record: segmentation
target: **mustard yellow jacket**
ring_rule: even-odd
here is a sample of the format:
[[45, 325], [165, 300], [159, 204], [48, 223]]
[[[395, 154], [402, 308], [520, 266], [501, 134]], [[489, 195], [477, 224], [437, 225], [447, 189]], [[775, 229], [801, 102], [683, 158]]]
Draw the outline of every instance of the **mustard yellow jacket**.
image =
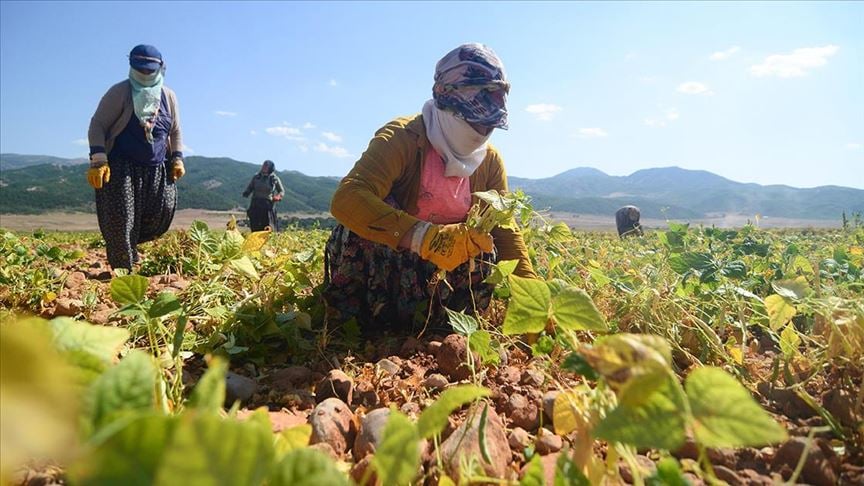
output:
[[[397, 118], [378, 130], [367, 148], [348, 175], [343, 178], [333, 197], [331, 204], [331, 213], [343, 225], [365, 239], [386, 245], [395, 250], [400, 240], [419, 220], [409, 213], [417, 213], [417, 202], [425, 152], [428, 142], [422, 115], [411, 117]], [[505, 229], [498, 227], [492, 233], [500, 260], [519, 259], [515, 274], [525, 277], [536, 277], [519, 229]], [[483, 162], [470, 178], [470, 185], [472, 192], [491, 190], [507, 191], [507, 180], [502, 160], [497, 150], [490, 146]], [[392, 194], [402, 210], [398, 210], [385, 203], [383, 199]]]

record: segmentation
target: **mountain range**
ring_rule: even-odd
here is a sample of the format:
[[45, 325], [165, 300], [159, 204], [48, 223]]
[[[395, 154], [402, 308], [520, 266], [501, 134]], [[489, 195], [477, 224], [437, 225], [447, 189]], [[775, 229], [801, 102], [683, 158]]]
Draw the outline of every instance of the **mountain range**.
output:
[[[509, 178], [511, 189], [520, 188], [532, 197], [535, 208], [549, 208], [556, 212], [602, 215], [610, 215], [623, 205], [632, 204], [640, 207], [644, 217], [680, 219], [714, 217], [726, 214], [760, 215], [784, 218], [839, 220], [842, 213], [864, 212], [864, 190], [837, 186], [826, 186], [804, 189], [780, 185], [764, 185], [736, 182], [709, 172], [669, 167], [640, 170], [627, 176], [611, 176], [597, 169], [581, 167], [572, 169], [552, 177], [540, 179]], [[87, 160], [16, 154], [0, 154], [0, 212], [32, 214], [48, 211], [94, 211], [93, 191], [86, 183]], [[259, 165], [226, 158], [191, 156], [186, 159], [187, 176], [181, 179], [178, 208], [225, 210], [246, 207], [249, 201], [240, 196], [249, 180], [259, 169]], [[330, 199], [339, 181], [339, 177], [311, 177], [296, 171], [279, 171], [279, 175], [287, 192], [279, 210], [315, 213], [328, 211]]]

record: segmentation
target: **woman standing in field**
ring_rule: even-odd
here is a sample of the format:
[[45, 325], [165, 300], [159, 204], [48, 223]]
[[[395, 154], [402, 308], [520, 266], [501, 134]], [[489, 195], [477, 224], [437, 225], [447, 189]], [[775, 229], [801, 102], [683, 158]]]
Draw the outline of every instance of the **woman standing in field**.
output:
[[250, 181], [243, 193], [243, 197], [252, 197], [247, 213], [251, 231], [262, 231], [269, 227], [274, 231], [278, 231], [277, 218], [275, 206], [275, 202], [281, 201], [284, 195], [284, 189], [281, 181], [275, 172], [275, 164], [270, 160], [264, 160], [260, 170]]
[[87, 175], [88, 182], [94, 188], [99, 227], [105, 241], [107, 257], [111, 267], [130, 270], [138, 260], [137, 245], [154, 239], [167, 232], [173, 219], [177, 198], [175, 181], [184, 175], [180, 118], [175, 93], [163, 84], [165, 68], [161, 53], [154, 46], [138, 45], [129, 53], [130, 68], [128, 78], [112, 86], [102, 98], [89, 126], [90, 166]]
[[[535, 276], [521, 234], [515, 229], [496, 228], [488, 235], [467, 227], [464, 223], [472, 203], [472, 192], [491, 190], [507, 191], [507, 181], [501, 155], [487, 142], [494, 128], [507, 129], [506, 98], [510, 87], [500, 58], [484, 44], [465, 44], [454, 49], [436, 64], [432, 99], [426, 102], [420, 115], [395, 119], [377, 131], [368, 148], [338, 187], [331, 202], [331, 212], [340, 223], [332, 232], [325, 250], [325, 299], [328, 305], [328, 319], [339, 324], [354, 318], [364, 329], [405, 329], [423, 323], [429, 315], [437, 325], [446, 319], [445, 307], [457, 311], [483, 309], [490, 303], [493, 286], [482, 282], [491, 271], [490, 262], [518, 259], [516, 275]], [[444, 283], [435, 281], [440, 269], [447, 271]]]

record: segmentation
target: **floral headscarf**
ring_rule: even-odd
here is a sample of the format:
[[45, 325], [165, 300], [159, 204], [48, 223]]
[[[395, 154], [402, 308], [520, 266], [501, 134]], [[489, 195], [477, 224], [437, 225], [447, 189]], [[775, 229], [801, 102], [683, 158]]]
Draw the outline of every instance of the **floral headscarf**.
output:
[[490, 48], [482, 44], [470, 43], [461, 45], [447, 54], [437, 63], [434, 80], [433, 95], [437, 108], [451, 111], [466, 121], [488, 127], [506, 129], [508, 125], [507, 118], [506, 98], [510, 87], [502, 62]]

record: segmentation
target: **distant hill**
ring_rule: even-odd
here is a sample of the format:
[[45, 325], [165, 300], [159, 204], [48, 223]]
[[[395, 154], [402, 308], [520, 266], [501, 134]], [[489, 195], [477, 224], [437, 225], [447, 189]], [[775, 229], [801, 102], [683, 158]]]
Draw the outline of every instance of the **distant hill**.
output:
[[10, 153], [0, 154], [0, 172], [4, 171], [45, 164], [61, 166], [66, 165], [76, 165], [88, 162], [88, 158], [83, 158], [69, 159], [50, 156], [36, 155], [26, 155]]
[[622, 205], [631, 204], [639, 206], [645, 217], [693, 218], [730, 213], [806, 219], [840, 219], [841, 213], [864, 212], [864, 190], [835, 186], [825, 186], [803, 189], [780, 185], [763, 185], [739, 183], [706, 171], [684, 169], [676, 167], [642, 169], [627, 176], [611, 176], [592, 168], [575, 168], [550, 178], [536, 179], [510, 178], [511, 188], [521, 188], [527, 193], [533, 195], [538, 206], [551, 206], [554, 210], [592, 214], [609, 214]]
[[[839, 221], [842, 213], [864, 212], [864, 190], [834, 186], [800, 189], [778, 185], [765, 186], [735, 182], [709, 172], [668, 167], [641, 170], [627, 176], [611, 176], [592, 168], [575, 168], [550, 178], [538, 179], [510, 178], [510, 188], [521, 188], [532, 197], [536, 208], [550, 208], [555, 211], [585, 214], [610, 215], [623, 205], [632, 204], [639, 206], [645, 218], [697, 219], [728, 214], [762, 215], [772, 217]], [[3, 169], [0, 173], [0, 212], [30, 214], [48, 211], [94, 211], [93, 191], [85, 182], [86, 163], [74, 165], [77, 159], [60, 159], [55, 157], [0, 154]], [[187, 175], [180, 182], [179, 209], [192, 208], [218, 210], [245, 208], [249, 203], [241, 194], [249, 180], [259, 169], [260, 165], [223, 158], [189, 156], [186, 161]], [[326, 212], [339, 177], [311, 177], [295, 171], [280, 171], [279, 175], [286, 187], [286, 195], [279, 211]], [[39, 160], [46, 162], [8, 170], [7, 165], [26, 163]]]
[[[48, 211], [95, 211], [93, 190], [86, 182], [87, 164], [69, 165], [63, 164], [53, 165], [43, 164], [12, 170], [3, 170], [0, 174], [0, 212], [8, 213], [33, 214]], [[187, 174], [179, 183], [178, 209], [195, 208], [215, 210], [226, 210], [248, 207], [248, 199], [242, 197], [242, 193], [251, 178], [260, 168], [260, 164], [241, 162], [232, 159], [191, 156], [186, 158]], [[310, 177], [296, 171], [277, 171], [287, 192], [279, 207], [282, 212], [294, 211], [316, 213], [329, 211], [330, 199], [339, 179], [332, 177]]]

